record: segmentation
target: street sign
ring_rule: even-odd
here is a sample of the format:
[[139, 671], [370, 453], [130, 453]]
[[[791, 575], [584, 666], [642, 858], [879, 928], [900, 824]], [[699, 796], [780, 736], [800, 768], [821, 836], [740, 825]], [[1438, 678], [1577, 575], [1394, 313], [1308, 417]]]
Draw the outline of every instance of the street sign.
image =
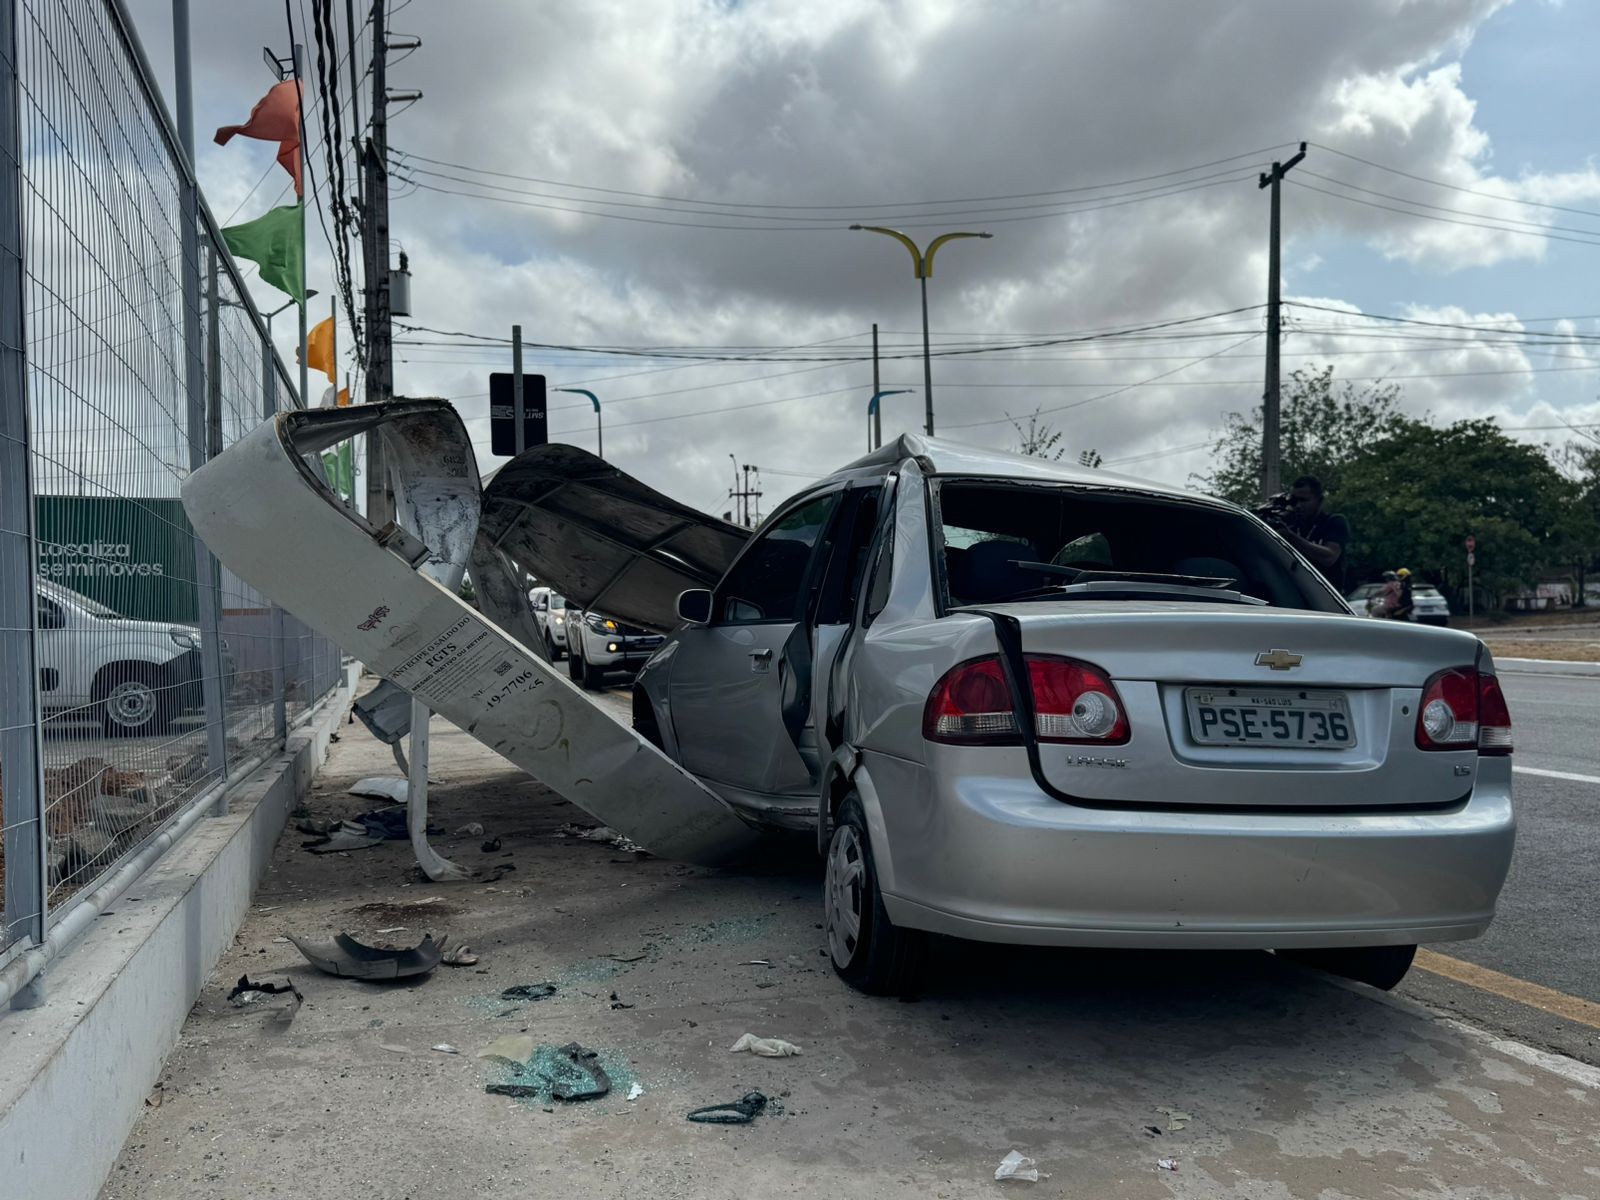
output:
[[1476, 545], [1476, 540], [1474, 535], [1468, 535], [1465, 540], [1465, 546], [1469, 554], [1475, 551]]
[[[514, 375], [509, 372], [490, 374], [491, 452], [497, 456], [511, 457], [516, 454], [516, 435], [514, 413]], [[546, 397], [546, 380], [544, 376], [524, 373], [523, 378], [524, 408], [524, 448], [546, 444], [548, 440]]]
[[1469, 567], [1475, 565], [1475, 553], [1469, 551], [1467, 555], [1467, 563]]

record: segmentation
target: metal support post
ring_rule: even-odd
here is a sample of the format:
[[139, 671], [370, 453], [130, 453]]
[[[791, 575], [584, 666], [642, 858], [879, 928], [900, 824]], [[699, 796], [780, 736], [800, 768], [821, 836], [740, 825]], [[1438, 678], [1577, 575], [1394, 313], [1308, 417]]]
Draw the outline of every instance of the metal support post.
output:
[[525, 451], [525, 416], [524, 383], [522, 357], [522, 330], [519, 324], [512, 326], [513, 369], [513, 396], [514, 444], [515, 454], [519, 456]]
[[[270, 655], [274, 720], [274, 736], [280, 743], [286, 739], [287, 731], [286, 659], [284, 611], [279, 605], [273, 602], [270, 606]], [[262, 340], [262, 418], [268, 421], [274, 420], [277, 410], [277, 376], [274, 350], [270, 337]]]
[[[207, 768], [212, 777], [221, 779], [227, 775], [224, 699], [226, 685], [220, 643], [220, 567], [199, 537], [195, 538], [197, 622], [200, 631], [202, 692], [207, 734]], [[198, 396], [191, 386], [189, 410], [190, 470], [199, 468], [221, 451], [221, 406], [219, 266], [215, 247], [207, 246], [206, 316], [201, 375], [203, 387]], [[219, 793], [215, 816], [226, 815], [226, 793]], [[200, 357], [198, 346], [190, 361]]]
[[[873, 396], [877, 397], [881, 391], [879, 353], [879, 327], [875, 321], [872, 326]], [[869, 450], [882, 446], [882, 435], [881, 409], [874, 407], [872, 433]]]
[[[181, 221], [183, 343], [185, 351], [185, 378], [190, 469], [197, 469], [206, 463], [210, 417], [207, 399], [207, 365], [201, 321], [201, 268], [199, 242], [199, 197], [194, 172], [193, 112], [188, 0], [173, 0], [174, 46], [174, 72], [178, 133], [187, 162], [179, 180]], [[198, 622], [201, 630], [202, 686], [207, 727], [207, 769], [212, 779], [226, 778], [226, 743], [222, 712], [220, 653], [217, 636], [219, 613], [216, 564], [198, 535], [194, 537], [195, 589]], [[215, 251], [211, 251], [211, 310], [213, 323], [216, 318]]]
[[[43, 754], [35, 638], [39, 618], [35, 610], [34, 516], [27, 393], [21, 187], [21, 148], [15, 2], [0, 0], [0, 784], [4, 793], [0, 815], [6, 867], [0, 947], [22, 937], [42, 945], [46, 933], [48, 884], [42, 764]], [[42, 982], [36, 981], [12, 998], [12, 1007], [32, 1007], [43, 1001]]]

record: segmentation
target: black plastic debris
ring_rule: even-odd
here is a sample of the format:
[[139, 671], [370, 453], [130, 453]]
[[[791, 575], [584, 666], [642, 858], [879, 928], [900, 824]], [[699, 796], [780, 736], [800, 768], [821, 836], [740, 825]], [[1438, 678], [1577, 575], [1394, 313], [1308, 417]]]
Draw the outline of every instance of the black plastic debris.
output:
[[636, 1006], [632, 1003], [623, 1002], [620, 998], [617, 992], [613, 991], [609, 996], [611, 1010], [622, 1010], [631, 1009]]
[[502, 999], [510, 1000], [539, 1001], [554, 995], [557, 990], [556, 985], [549, 983], [534, 983], [530, 984], [515, 985], [504, 989], [500, 995]]
[[539, 1098], [542, 1094], [541, 1089], [535, 1085], [511, 1083], [490, 1083], [485, 1086], [485, 1092], [489, 1094], [506, 1096], [516, 1098]]
[[750, 1124], [767, 1109], [768, 1098], [760, 1091], [750, 1091], [738, 1101], [726, 1104], [709, 1106], [691, 1111], [685, 1116], [688, 1121], [696, 1123], [728, 1125]]
[[493, 853], [499, 851], [502, 846], [502, 839], [497, 836], [482, 843], [480, 848], [483, 853]]
[[292, 982], [274, 983], [267, 981], [254, 981], [244, 974], [225, 998], [236, 1007], [242, 1007], [257, 1002], [268, 996], [282, 994], [292, 994], [297, 1002], [303, 1002], [303, 996]]
[[331, 944], [308, 944], [290, 934], [289, 939], [313, 966], [327, 974], [343, 977], [373, 980], [406, 978], [432, 971], [441, 961], [442, 947], [426, 935], [418, 945], [404, 949], [389, 949], [365, 945], [343, 932], [337, 934]]

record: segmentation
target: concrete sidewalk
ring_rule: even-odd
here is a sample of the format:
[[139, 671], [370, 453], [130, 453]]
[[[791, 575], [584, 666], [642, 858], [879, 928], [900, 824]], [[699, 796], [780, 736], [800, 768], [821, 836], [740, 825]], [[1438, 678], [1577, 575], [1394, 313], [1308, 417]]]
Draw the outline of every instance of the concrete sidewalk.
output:
[[[479, 874], [472, 882], [442, 886], [422, 880], [403, 841], [343, 856], [313, 857], [286, 833], [240, 937], [193, 1012], [159, 1090], [102, 1194], [108, 1200], [237, 1200], [312, 1195], [332, 1200], [494, 1200], [501, 1197], [961, 1197], [1010, 1190], [1050, 1197], [1564, 1197], [1600, 1194], [1600, 1072], [1488, 1039], [1400, 1002], [1289, 967], [1264, 954], [1035, 952], [946, 946], [917, 1002], [860, 998], [836, 980], [821, 949], [819, 867], [803, 841], [741, 870], [712, 871], [662, 862], [558, 833], [587, 818], [453, 728], [435, 722], [433, 816], [446, 830], [481, 821], [485, 836], [436, 837], [435, 846]], [[425, 930], [464, 939], [483, 955], [477, 968], [441, 968], [417, 982], [384, 986], [317, 975], [281, 937], [347, 931], [372, 938], [411, 945]], [[577, 1041], [598, 1051], [616, 1086], [606, 1098], [577, 1104], [485, 1095], [497, 1069], [472, 1055], [494, 1038], [522, 1032], [551, 1047]], [[368, 806], [343, 791], [360, 774], [395, 774], [387, 751], [347, 724], [310, 801], [316, 814], [352, 814]], [[241, 974], [294, 978], [306, 1001], [235, 1010], [224, 996]], [[687, 1124], [689, 1109], [732, 1100], [755, 1088], [776, 1103], [747, 1128]], [[728, 1050], [745, 1031], [799, 1042], [802, 1057], [762, 1060]], [[1050, 1175], [1037, 1184], [993, 1182], [995, 1166], [1015, 1147]], [[547, 981], [558, 991], [538, 1003], [501, 1000], [503, 988]]]

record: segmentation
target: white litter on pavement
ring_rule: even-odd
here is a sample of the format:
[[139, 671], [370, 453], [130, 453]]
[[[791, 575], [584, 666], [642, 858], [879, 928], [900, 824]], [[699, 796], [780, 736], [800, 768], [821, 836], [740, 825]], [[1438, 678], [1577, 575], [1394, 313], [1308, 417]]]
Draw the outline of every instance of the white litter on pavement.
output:
[[1036, 1160], [1013, 1149], [1002, 1160], [994, 1174], [995, 1181], [1012, 1180], [1031, 1182], [1037, 1182], [1041, 1177]]
[[775, 1058], [801, 1055], [802, 1051], [797, 1045], [778, 1038], [762, 1038], [750, 1033], [744, 1033], [730, 1049], [731, 1054], [746, 1051], [758, 1056]]
[[644, 1094], [644, 1088], [639, 1083], [635, 1082], [630, 1087], [626, 1100], [631, 1102], [637, 1099]]

